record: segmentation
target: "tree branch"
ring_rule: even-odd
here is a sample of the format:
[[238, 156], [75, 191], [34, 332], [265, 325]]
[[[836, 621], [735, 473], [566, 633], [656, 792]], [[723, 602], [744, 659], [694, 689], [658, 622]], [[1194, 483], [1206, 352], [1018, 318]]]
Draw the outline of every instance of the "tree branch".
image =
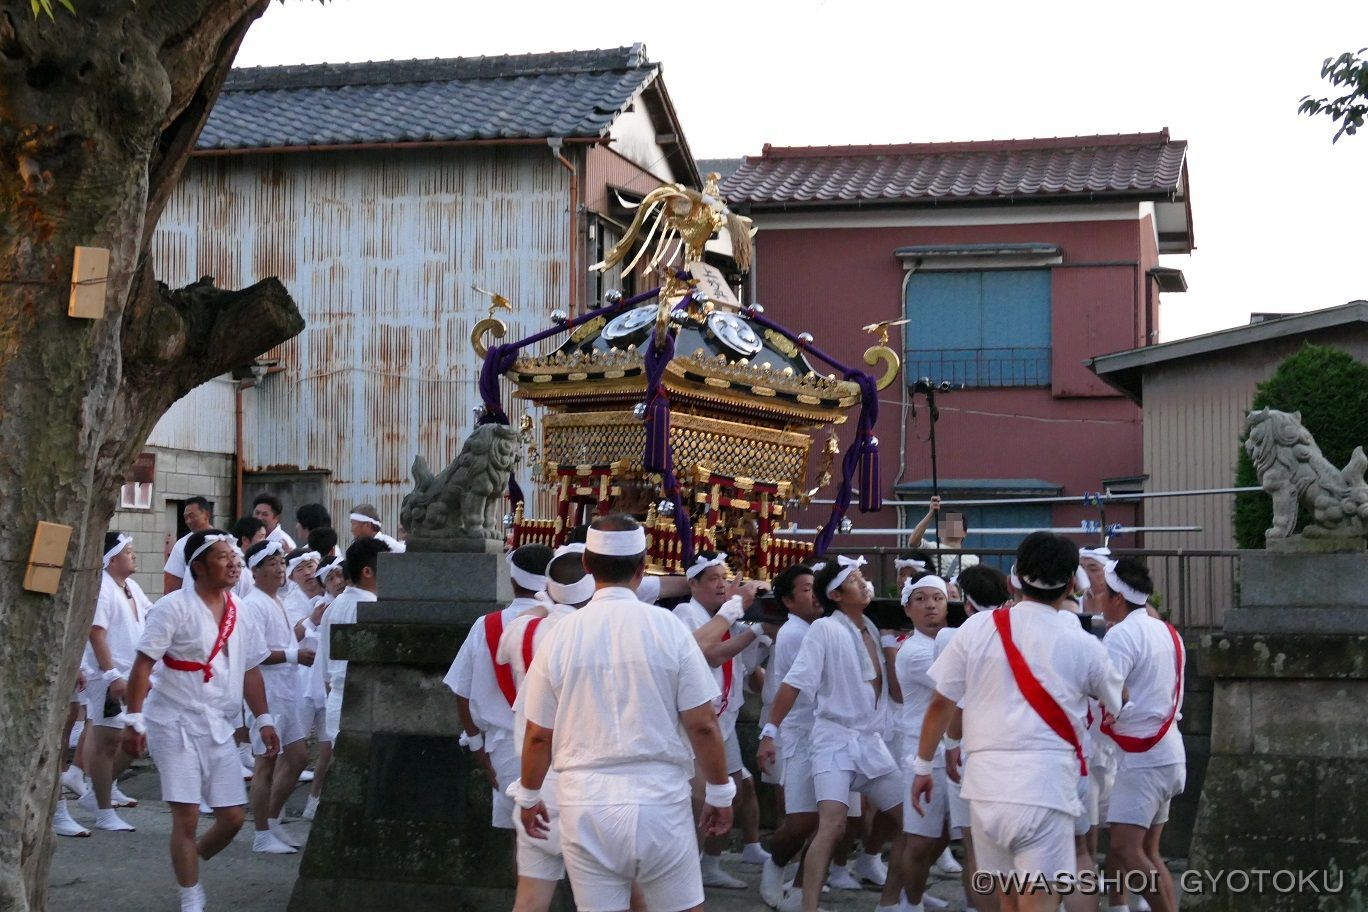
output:
[[[158, 139], [149, 164], [148, 202], [142, 247], [146, 249], [164, 208], [179, 179], [189, 155], [221, 90], [247, 30], [268, 6], [270, 0], [251, 0], [250, 5], [223, 3], [216, 23], [198, 23], [194, 34], [177, 36], [163, 46], [163, 52], [174, 46], [175, 53], [166, 55], [165, 66], [173, 87], [169, 122]], [[225, 31], [224, 13], [230, 22]]]

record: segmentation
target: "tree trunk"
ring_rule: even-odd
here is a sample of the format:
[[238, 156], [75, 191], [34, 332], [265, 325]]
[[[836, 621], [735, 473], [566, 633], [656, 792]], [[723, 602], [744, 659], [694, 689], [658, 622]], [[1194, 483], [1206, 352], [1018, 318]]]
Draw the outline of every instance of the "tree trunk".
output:
[[[296, 335], [304, 323], [281, 283], [269, 278], [241, 292], [220, 291], [207, 279], [175, 292], [155, 281], [146, 245], [245, 32], [269, 0], [77, 0], [75, 17], [58, 7], [55, 21], [33, 17], [28, 0], [0, 0], [0, 817], [0, 911], [44, 909], [61, 729], [98, 590], [103, 540], [124, 474], [161, 414], [187, 391]], [[74, 530], [58, 593], [52, 597], [22, 590], [25, 566], [38, 520], [67, 524]], [[67, 317], [73, 254], [76, 246], [107, 247], [111, 253], [105, 315], [94, 321]]]

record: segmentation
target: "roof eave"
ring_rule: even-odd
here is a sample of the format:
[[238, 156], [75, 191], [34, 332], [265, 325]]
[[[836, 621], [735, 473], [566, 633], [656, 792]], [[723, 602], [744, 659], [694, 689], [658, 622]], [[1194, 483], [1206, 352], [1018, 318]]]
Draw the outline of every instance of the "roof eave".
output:
[[[269, 146], [196, 148], [190, 153], [192, 157], [223, 157], [241, 155], [302, 153], [313, 152], [343, 152], [347, 151], [448, 149], [491, 146], [544, 146], [552, 136], [538, 137], [493, 138], [465, 140], [399, 141]], [[568, 144], [592, 145], [603, 141], [602, 135], [586, 136], [558, 137]]]
[[657, 95], [662, 112], [672, 128], [672, 134], [678, 138], [674, 149], [666, 152], [674, 171], [686, 177], [686, 184], [693, 187], [702, 187], [702, 179], [691, 151], [682, 125], [664, 82], [663, 75], [663, 67], [658, 62], [654, 67], [654, 72], [643, 84], [638, 94], [652, 91]]
[[1357, 323], [1368, 325], [1368, 301], [1359, 300], [1335, 307], [1312, 311], [1254, 324], [1233, 327], [1184, 339], [1096, 356], [1082, 362], [1097, 376], [1137, 403], [1141, 403], [1143, 392], [1143, 372], [1145, 368], [1209, 354], [1245, 345], [1316, 332]]
[[735, 204], [749, 212], [779, 212], [797, 210], [807, 211], [820, 210], [843, 211], [873, 208], [940, 208], [948, 206], [985, 206], [1056, 203], [1081, 204], [1118, 200], [1153, 201], [1169, 202], [1178, 200], [1177, 190], [1127, 190], [1052, 194], [1012, 194], [1004, 196], [947, 196], [886, 198], [851, 200], [809, 200], [787, 201], [737, 199]]

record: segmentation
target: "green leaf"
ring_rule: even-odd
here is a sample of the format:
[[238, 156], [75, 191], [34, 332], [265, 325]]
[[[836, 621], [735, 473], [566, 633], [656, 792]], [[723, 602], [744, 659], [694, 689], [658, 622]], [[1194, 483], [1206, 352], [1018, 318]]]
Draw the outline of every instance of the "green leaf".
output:
[[59, 0], [62, 6], [74, 15], [76, 14], [76, 10], [71, 0]]

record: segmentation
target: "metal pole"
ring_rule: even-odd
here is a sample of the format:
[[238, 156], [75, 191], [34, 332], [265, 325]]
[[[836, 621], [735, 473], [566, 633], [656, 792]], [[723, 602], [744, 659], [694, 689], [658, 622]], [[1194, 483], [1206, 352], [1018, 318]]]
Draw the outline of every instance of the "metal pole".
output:
[[[1261, 486], [1238, 487], [1143, 493], [1125, 493], [1121, 494], [1103, 493], [1080, 495], [990, 499], [969, 499], [944, 501], [942, 506], [990, 506], [1036, 504], [1074, 504], [1091, 505], [1100, 500], [1119, 503], [1171, 497], [1221, 495], [1230, 494], [1249, 493], [1261, 491]], [[915, 500], [883, 500], [884, 506], [928, 506], [929, 501]], [[830, 505], [835, 501], [828, 499], [819, 499], [811, 503]]]
[[[1076, 526], [1074, 527], [1032, 528], [975, 528], [975, 534], [987, 536], [1002, 536], [1025, 535], [1038, 531], [1044, 531], [1072, 535], [1098, 535], [1099, 529], [1092, 526]], [[1202, 526], [1115, 526], [1103, 531], [1110, 536], [1140, 532], [1201, 532]], [[883, 536], [909, 535], [914, 530], [899, 528], [868, 529], [854, 528], [840, 535]], [[821, 529], [786, 529], [774, 531], [777, 536], [809, 535], [820, 535]]]

